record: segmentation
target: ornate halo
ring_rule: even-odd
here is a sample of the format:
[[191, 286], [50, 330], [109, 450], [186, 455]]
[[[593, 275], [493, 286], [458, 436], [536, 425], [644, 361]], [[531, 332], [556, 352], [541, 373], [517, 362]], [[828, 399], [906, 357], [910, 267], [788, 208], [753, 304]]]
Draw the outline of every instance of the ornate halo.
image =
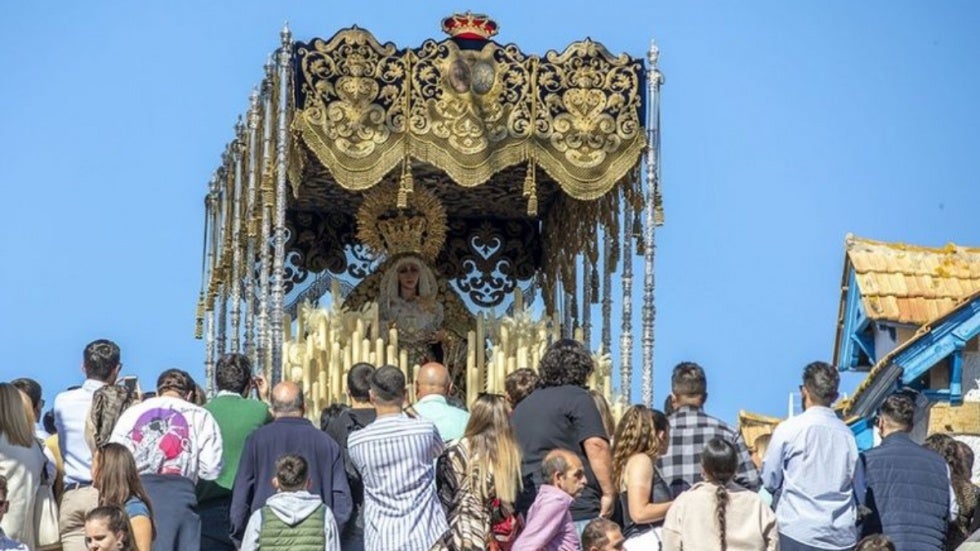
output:
[[413, 252], [430, 263], [437, 257], [445, 242], [447, 231], [447, 217], [445, 209], [437, 197], [423, 188], [416, 187], [408, 197], [408, 206], [402, 209], [397, 208], [398, 184], [379, 184], [365, 194], [364, 199], [357, 213], [357, 239], [377, 254], [383, 254], [389, 257]]

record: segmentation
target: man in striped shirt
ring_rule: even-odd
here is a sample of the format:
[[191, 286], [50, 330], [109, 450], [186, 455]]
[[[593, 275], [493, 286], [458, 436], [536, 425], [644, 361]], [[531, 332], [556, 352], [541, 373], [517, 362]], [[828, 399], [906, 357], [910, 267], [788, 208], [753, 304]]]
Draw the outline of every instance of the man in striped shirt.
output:
[[366, 551], [427, 551], [449, 530], [445, 515], [437, 498], [434, 472], [435, 462], [443, 450], [443, 442], [433, 422], [408, 416], [402, 411], [406, 393], [406, 379], [397, 367], [385, 366], [375, 371], [371, 378], [370, 399], [378, 415], [373, 423], [349, 436], [348, 445], [351, 461], [362, 477], [364, 488], [364, 531]]

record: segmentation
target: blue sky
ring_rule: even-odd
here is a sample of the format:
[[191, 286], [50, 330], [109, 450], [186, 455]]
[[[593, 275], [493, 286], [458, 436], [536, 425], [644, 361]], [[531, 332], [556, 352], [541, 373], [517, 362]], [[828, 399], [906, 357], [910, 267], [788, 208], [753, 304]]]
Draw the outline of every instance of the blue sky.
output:
[[590, 35], [614, 51], [643, 56], [652, 37], [661, 48], [664, 199], [668, 223], [658, 230], [656, 403], [663, 403], [672, 365], [691, 358], [705, 366], [709, 377], [709, 410], [731, 421], [740, 408], [781, 416], [805, 362], [832, 356], [845, 234], [937, 246], [950, 242], [980, 246], [980, 191], [975, 174], [980, 141], [977, 56], [980, 52], [980, 5], [972, 2], [711, 2], [440, 2], [138, 2], [17, 3], [0, 18], [0, 189], [3, 195], [0, 229], [0, 380], [28, 374], [42, 381], [49, 403], [55, 392], [80, 380], [81, 349], [90, 340], [108, 336], [123, 346], [124, 372], [139, 375], [145, 388], [167, 367], [179, 366], [201, 376], [204, 345], [193, 339], [206, 183], [278, 37], [279, 26], [287, 19], [297, 40], [329, 35], [354, 23], [402, 46], [438, 36], [442, 16], [467, 9], [490, 13], [502, 26], [498, 40], [538, 54]]

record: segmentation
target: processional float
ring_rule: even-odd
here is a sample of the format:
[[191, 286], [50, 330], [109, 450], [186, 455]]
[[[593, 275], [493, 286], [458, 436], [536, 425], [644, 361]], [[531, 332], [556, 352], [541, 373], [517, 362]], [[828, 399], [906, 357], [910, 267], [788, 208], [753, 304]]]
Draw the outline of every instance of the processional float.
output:
[[[205, 339], [205, 370], [210, 391], [217, 356], [240, 351], [273, 383], [287, 378], [303, 382], [313, 410], [345, 399], [344, 376], [354, 362], [398, 365], [410, 379], [419, 363], [436, 358], [447, 365], [468, 403], [480, 392], [502, 392], [504, 375], [520, 367], [535, 368], [546, 346], [559, 338], [577, 338], [595, 351], [598, 366], [592, 382], [619, 406], [629, 403], [634, 369], [634, 259], [642, 256], [641, 352], [642, 402], [652, 404], [654, 356], [654, 230], [662, 221], [659, 161], [659, 91], [658, 50], [652, 43], [646, 61], [623, 54], [615, 56], [590, 38], [539, 56], [493, 41], [498, 25], [487, 16], [464, 13], [444, 18], [445, 41], [427, 40], [416, 48], [398, 48], [357, 27], [341, 30], [331, 38], [299, 42], [284, 27], [280, 46], [266, 64], [264, 77], [209, 183], [196, 336]], [[619, 378], [613, 386], [614, 325], [618, 325]], [[593, 313], [600, 315], [599, 334], [594, 334]]]

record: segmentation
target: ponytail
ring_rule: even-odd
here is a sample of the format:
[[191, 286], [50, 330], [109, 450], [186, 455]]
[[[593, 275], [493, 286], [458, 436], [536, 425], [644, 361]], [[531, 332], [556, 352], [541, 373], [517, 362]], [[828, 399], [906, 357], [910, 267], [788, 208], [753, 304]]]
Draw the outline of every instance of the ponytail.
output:
[[726, 508], [729, 501], [729, 495], [724, 484], [718, 484], [716, 490], [716, 509], [715, 511], [719, 526], [720, 550], [727, 551], [726, 532]]

